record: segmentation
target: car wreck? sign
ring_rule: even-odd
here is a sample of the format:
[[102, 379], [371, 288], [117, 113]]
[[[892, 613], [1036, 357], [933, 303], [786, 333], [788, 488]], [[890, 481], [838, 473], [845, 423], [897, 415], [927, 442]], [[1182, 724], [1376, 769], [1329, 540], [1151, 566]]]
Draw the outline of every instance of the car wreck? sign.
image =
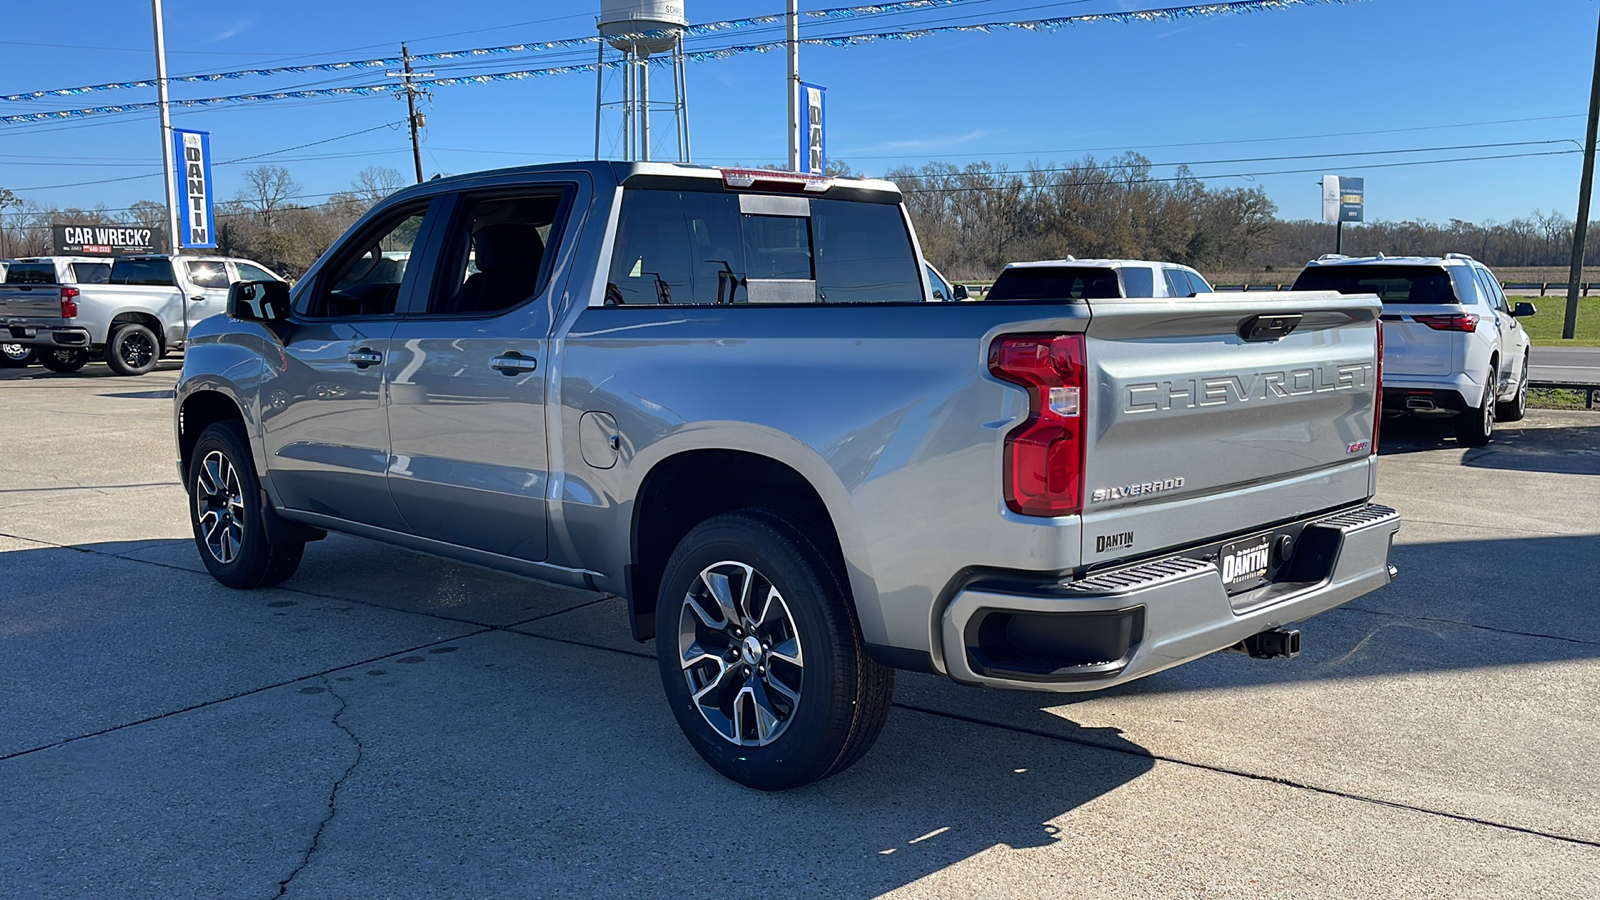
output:
[[162, 229], [133, 225], [84, 225], [56, 223], [52, 225], [54, 250], [55, 255], [94, 256], [116, 256], [162, 254], [167, 252], [166, 236]]

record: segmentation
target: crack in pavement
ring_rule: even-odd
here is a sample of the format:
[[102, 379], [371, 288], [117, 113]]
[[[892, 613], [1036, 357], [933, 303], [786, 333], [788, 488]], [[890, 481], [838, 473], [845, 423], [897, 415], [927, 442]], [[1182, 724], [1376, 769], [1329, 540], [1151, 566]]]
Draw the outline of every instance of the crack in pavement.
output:
[[1438, 617], [1412, 615], [1383, 611], [1347, 604], [1332, 609], [1327, 612], [1354, 612], [1409, 621], [1426, 622], [1454, 625], [1508, 636], [1516, 636], [1564, 642], [1587, 646], [1600, 646], [1600, 640], [1594, 640], [1510, 629], [1473, 623], [1460, 620]]
[[274, 900], [286, 896], [291, 883], [309, 864], [311, 859], [320, 848], [325, 830], [337, 813], [337, 801], [340, 790], [364, 757], [364, 745], [359, 736], [339, 720], [348, 708], [348, 703], [336, 690], [324, 675], [322, 679], [328, 693], [339, 702], [339, 706], [331, 720], [331, 724], [346, 734], [355, 746], [355, 757], [331, 787], [327, 803], [327, 813], [319, 823], [308, 846], [298, 864], [288, 876], [279, 882], [279, 888]]

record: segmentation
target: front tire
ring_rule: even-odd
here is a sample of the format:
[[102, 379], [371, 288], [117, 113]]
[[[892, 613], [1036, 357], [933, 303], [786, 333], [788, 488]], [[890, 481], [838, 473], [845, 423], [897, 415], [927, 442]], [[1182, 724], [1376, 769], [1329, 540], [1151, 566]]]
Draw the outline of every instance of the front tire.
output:
[[1456, 430], [1458, 442], [1466, 446], [1479, 447], [1487, 445], [1492, 437], [1495, 419], [1495, 386], [1497, 382], [1497, 370], [1492, 364], [1487, 375], [1481, 401], [1477, 407], [1471, 407], [1456, 417]]
[[892, 701], [893, 671], [868, 657], [844, 577], [818, 537], [818, 529], [797, 517], [775, 510], [752, 509], [716, 516], [693, 529], [676, 548], [666, 568], [657, 604], [657, 651], [660, 673], [668, 702], [686, 738], [707, 763], [723, 775], [748, 787], [771, 791], [799, 787], [843, 771], [864, 756], [882, 730]]
[[46, 368], [54, 372], [65, 374], [75, 372], [83, 368], [89, 360], [86, 350], [77, 349], [45, 348], [38, 351], [36, 355], [37, 361]]
[[187, 475], [192, 529], [198, 552], [209, 573], [219, 582], [231, 588], [247, 589], [278, 584], [292, 576], [303, 558], [304, 542], [270, 541], [264, 525], [261, 506], [263, 495], [241, 423], [227, 420], [210, 426], [200, 435], [190, 460]]
[[115, 327], [106, 346], [106, 362], [115, 374], [127, 376], [143, 375], [153, 370], [162, 353], [159, 341], [153, 331], [145, 325], [136, 323], [126, 323]]
[[1529, 360], [1526, 354], [1522, 361], [1517, 393], [1512, 400], [1497, 405], [1495, 416], [1497, 421], [1508, 422], [1521, 421], [1526, 415], [1529, 378]]
[[0, 344], [0, 368], [22, 368], [28, 366], [34, 361], [35, 355], [32, 347], [13, 343]]

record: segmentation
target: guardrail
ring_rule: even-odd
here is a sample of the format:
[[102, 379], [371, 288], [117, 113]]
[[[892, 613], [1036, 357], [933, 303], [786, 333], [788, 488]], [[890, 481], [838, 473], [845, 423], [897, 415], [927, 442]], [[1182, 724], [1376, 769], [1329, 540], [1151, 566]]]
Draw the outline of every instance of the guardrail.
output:
[[[1568, 282], [1547, 282], [1543, 283], [1527, 282], [1502, 282], [1502, 287], [1508, 294], [1525, 295], [1529, 292], [1536, 291], [1538, 296], [1543, 297], [1550, 295], [1564, 296], [1568, 287]], [[1242, 284], [1214, 284], [1214, 289], [1218, 292], [1286, 291], [1291, 289], [1292, 284], [1276, 283], [1246, 283]], [[1589, 297], [1591, 291], [1600, 291], [1600, 282], [1580, 283], [1580, 296]]]
[[1529, 388], [1564, 390], [1581, 393], [1584, 399], [1585, 409], [1593, 410], [1597, 401], [1600, 397], [1600, 385], [1589, 383], [1550, 381], [1540, 381], [1530, 380], [1528, 384]]

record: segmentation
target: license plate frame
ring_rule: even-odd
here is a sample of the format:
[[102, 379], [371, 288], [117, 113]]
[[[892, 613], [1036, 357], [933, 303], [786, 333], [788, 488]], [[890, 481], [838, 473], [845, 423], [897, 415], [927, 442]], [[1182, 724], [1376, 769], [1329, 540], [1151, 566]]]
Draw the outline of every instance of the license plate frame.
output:
[[1253, 590], [1271, 582], [1277, 568], [1274, 549], [1278, 536], [1275, 530], [1252, 535], [1223, 544], [1218, 552], [1217, 565], [1222, 574], [1224, 587], [1229, 596]]

